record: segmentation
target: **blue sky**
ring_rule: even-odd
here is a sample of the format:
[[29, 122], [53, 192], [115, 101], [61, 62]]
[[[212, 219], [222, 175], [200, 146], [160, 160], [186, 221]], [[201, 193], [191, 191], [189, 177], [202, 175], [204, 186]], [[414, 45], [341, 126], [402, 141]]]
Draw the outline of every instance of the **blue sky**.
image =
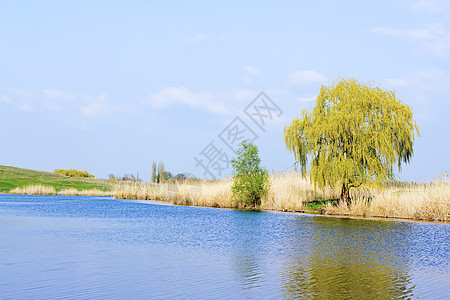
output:
[[[104, 179], [111, 173], [119, 175], [138, 172], [146, 181], [150, 176], [152, 161], [162, 161], [171, 173], [187, 172], [203, 178], [205, 171], [194, 158], [201, 160], [217, 178], [227, 173], [226, 159], [234, 155], [227, 145], [228, 131], [234, 128], [236, 116], [255, 137], [263, 163], [269, 170], [280, 171], [293, 166], [294, 158], [285, 148], [282, 129], [305, 108], [311, 109], [321, 85], [330, 84], [339, 77], [353, 77], [395, 91], [401, 100], [412, 107], [421, 135], [415, 144], [415, 153], [410, 165], [404, 167], [399, 177], [404, 180], [426, 180], [450, 168], [449, 150], [450, 146], [450, 0], [339, 1], [18, 1], [0, 1], [0, 126], [2, 142], [0, 164], [50, 171], [57, 168], [85, 170]], [[255, 99], [262, 90], [279, 109], [260, 128], [244, 111]]]

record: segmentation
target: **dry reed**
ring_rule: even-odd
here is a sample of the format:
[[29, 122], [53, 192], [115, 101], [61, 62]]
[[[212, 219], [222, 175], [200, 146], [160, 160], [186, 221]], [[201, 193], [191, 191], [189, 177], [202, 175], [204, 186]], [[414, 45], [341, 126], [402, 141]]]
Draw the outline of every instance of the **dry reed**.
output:
[[432, 182], [425, 184], [418, 184], [401, 187], [395, 187], [375, 188], [363, 190], [357, 190], [353, 192], [351, 204], [348, 207], [341, 204], [337, 206], [328, 205], [326, 210], [327, 214], [372, 217], [402, 218], [409, 219], [433, 221], [442, 221], [446, 222], [450, 221], [450, 184], [448, 175], [445, 174], [441, 177], [436, 177]]
[[[352, 202], [348, 207], [342, 204], [336, 206], [329, 203], [324, 209], [326, 214], [335, 215], [343, 215], [369, 217], [381, 217], [404, 218], [420, 220], [450, 221], [450, 185], [447, 174], [440, 179], [435, 179], [432, 183], [424, 184], [395, 185], [387, 187], [378, 187], [372, 186], [351, 190]], [[179, 205], [187, 205], [232, 208], [240, 207], [237, 203], [232, 200], [231, 191], [232, 180], [228, 178], [221, 181], [210, 182], [206, 181], [165, 184], [154, 184], [144, 183], [124, 184], [117, 186], [114, 192], [114, 197], [122, 199], [135, 199], [164, 201]], [[305, 203], [310, 201], [334, 199], [339, 198], [339, 190], [331, 188], [321, 190], [315, 189], [313, 184], [299, 174], [291, 171], [270, 175], [271, 184], [269, 194], [261, 200], [260, 209], [267, 210], [290, 211], [305, 211]]]
[[56, 189], [52, 186], [46, 186], [42, 185], [38, 184], [40, 185], [33, 185], [22, 187], [17, 187], [11, 190], [10, 193], [13, 194], [34, 195], [56, 195]]
[[[117, 186], [114, 194], [115, 198], [126, 199], [155, 200], [164, 201], [179, 205], [205, 206], [227, 208], [238, 208], [239, 204], [232, 200], [231, 189], [232, 183], [232, 179], [228, 178], [223, 180], [211, 182], [207, 181], [166, 184], [154, 184], [144, 183], [124, 184]], [[270, 191], [261, 201], [260, 208], [266, 210], [297, 211], [304, 211], [304, 202], [319, 199], [326, 199], [330, 197], [335, 197], [335, 193], [331, 188], [324, 191], [317, 191], [310, 182], [299, 174], [294, 172], [283, 172], [270, 175]]]
[[56, 191], [55, 187], [51, 186], [37, 185], [28, 185], [30, 186], [18, 187], [13, 189], [8, 192], [12, 194], [33, 195], [59, 195], [82, 196], [112, 196], [114, 192], [108, 191], [102, 191], [97, 189], [83, 190], [79, 190], [72, 188], [64, 189], [60, 191]]

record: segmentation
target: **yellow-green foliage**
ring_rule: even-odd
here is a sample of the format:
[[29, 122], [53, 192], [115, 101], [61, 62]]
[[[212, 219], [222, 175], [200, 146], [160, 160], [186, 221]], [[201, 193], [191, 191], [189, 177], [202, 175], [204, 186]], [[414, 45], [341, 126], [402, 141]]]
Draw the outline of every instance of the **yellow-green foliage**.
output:
[[[320, 187], [341, 185], [341, 199], [347, 202], [350, 188], [357, 187], [366, 182], [371, 181], [383, 182], [394, 180], [394, 163], [401, 171], [401, 163], [409, 161], [413, 153], [413, 145], [415, 134], [419, 133], [410, 107], [400, 102], [393, 91], [385, 91], [377, 87], [373, 88], [366, 84], [362, 84], [353, 79], [337, 81], [333, 86], [322, 86], [312, 113], [304, 109], [301, 117], [294, 120], [285, 129], [285, 141], [287, 146], [299, 163], [303, 175], [309, 174], [314, 184]], [[307, 170], [308, 158], [311, 159], [309, 172]]]
[[57, 169], [53, 172], [56, 173], [57, 173], [71, 177], [79, 177], [90, 178], [94, 178], [94, 176], [90, 174], [86, 171], [80, 171], [73, 169], [63, 170], [65, 169]]

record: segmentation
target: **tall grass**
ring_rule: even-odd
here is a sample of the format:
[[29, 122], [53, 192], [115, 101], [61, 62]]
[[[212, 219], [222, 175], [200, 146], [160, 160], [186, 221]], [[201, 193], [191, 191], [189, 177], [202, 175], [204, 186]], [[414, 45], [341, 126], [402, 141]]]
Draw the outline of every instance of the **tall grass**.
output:
[[374, 217], [404, 218], [409, 219], [435, 221], [450, 221], [450, 184], [448, 175], [444, 174], [443, 176], [437, 177], [431, 182], [424, 184], [413, 184], [380, 188], [374, 188], [354, 191], [352, 195], [352, 202], [348, 207], [344, 205], [334, 206], [329, 204], [326, 210], [328, 214]]
[[60, 195], [83, 196], [112, 196], [114, 192], [108, 191], [104, 191], [96, 189], [80, 190], [73, 188], [69, 188], [58, 191], [53, 186], [37, 185], [28, 185], [30, 186], [18, 187], [13, 189], [8, 192], [12, 194], [33, 195]]
[[174, 204], [185, 205], [224, 207], [234, 207], [231, 198], [231, 180], [227, 179], [222, 181], [214, 182], [205, 182], [167, 183], [162, 184], [140, 183], [123, 183], [117, 186], [114, 192], [114, 197], [121, 199], [134, 199], [147, 200], [166, 201]]
[[271, 185], [269, 195], [262, 199], [261, 208], [270, 210], [291, 211], [305, 211], [305, 203], [317, 200], [332, 199], [337, 197], [335, 189], [327, 188], [324, 190], [317, 190], [314, 186], [308, 179], [304, 178], [300, 174], [293, 171], [286, 171], [270, 175], [270, 179]]
[[52, 186], [46, 186], [42, 185], [38, 184], [40, 185], [31, 185], [23, 187], [17, 187], [9, 191], [12, 194], [35, 195], [56, 195], [56, 189]]
[[[313, 184], [296, 172], [289, 171], [270, 175], [271, 186], [268, 195], [262, 198], [260, 208], [266, 210], [291, 211], [305, 211], [308, 203], [320, 200], [329, 203], [322, 208], [326, 214], [371, 217], [380, 217], [403, 218], [421, 220], [450, 221], [450, 183], [447, 174], [426, 184], [408, 184], [388, 185], [381, 187], [373, 186], [352, 190], [351, 194], [352, 200], [350, 205], [334, 205], [328, 200], [339, 198], [339, 189], [327, 188], [323, 190], [315, 189]], [[232, 201], [231, 194], [232, 179], [228, 178], [220, 181], [211, 182], [207, 181], [165, 184], [135, 183], [124, 183], [117, 186], [114, 192], [114, 198], [166, 201], [174, 204], [231, 208], [240, 208], [239, 204]]]
[[[207, 181], [167, 184], [152, 184], [146, 183], [124, 184], [117, 186], [114, 192], [114, 197], [122, 199], [130, 199], [153, 200], [165, 201], [180, 205], [208, 206], [212, 207], [233, 208], [242, 207], [232, 200], [231, 192], [232, 180], [228, 178], [220, 181]], [[333, 189], [327, 189], [324, 191], [317, 191], [311, 183], [300, 175], [294, 172], [284, 172], [276, 174], [271, 174], [270, 179], [271, 184], [268, 195], [262, 198], [260, 208], [268, 210], [297, 211], [304, 211], [304, 202], [319, 199], [326, 199], [330, 197], [336, 197]]]

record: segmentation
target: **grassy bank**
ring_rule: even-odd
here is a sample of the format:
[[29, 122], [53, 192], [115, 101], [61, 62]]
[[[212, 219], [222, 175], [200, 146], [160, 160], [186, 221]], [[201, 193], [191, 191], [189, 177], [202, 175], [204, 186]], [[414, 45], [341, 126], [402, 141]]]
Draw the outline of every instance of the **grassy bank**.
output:
[[[180, 205], [205, 206], [227, 208], [244, 208], [231, 200], [231, 191], [232, 179], [226, 179], [219, 181], [211, 182], [207, 181], [167, 184], [150, 184], [146, 183], [134, 184], [126, 184], [118, 185], [113, 193], [115, 197], [121, 199], [135, 199], [165, 201]], [[292, 172], [284, 172], [277, 174], [271, 175], [270, 179], [271, 183], [270, 191], [268, 195], [262, 199], [260, 208], [266, 210], [293, 211], [306, 211], [309, 207], [309, 203], [322, 201], [337, 198], [337, 192], [331, 188], [324, 191], [316, 190], [313, 185], [296, 173]]]
[[[370, 217], [381, 217], [450, 222], [450, 184], [448, 175], [437, 178], [432, 182], [424, 184], [401, 184], [388, 186], [357, 189], [353, 190], [351, 194], [353, 200], [349, 206], [338, 205], [339, 191], [329, 188], [324, 191], [315, 189], [311, 183], [293, 171], [270, 175], [271, 186], [269, 195], [263, 199], [260, 208], [264, 210], [307, 212], [322, 213], [332, 215], [340, 215]], [[114, 192], [114, 197], [122, 199], [135, 199], [165, 201], [180, 205], [187, 205], [232, 208], [239, 208], [238, 204], [232, 201], [230, 188], [233, 182], [229, 179], [220, 181], [174, 184], [161, 184], [157, 185], [144, 183], [138, 184], [126, 184], [118, 185]]]
[[114, 184], [106, 180], [87, 178], [75, 178], [53, 173], [19, 168], [0, 165], [0, 193], [6, 193], [29, 194], [44, 194], [89, 195], [111, 195], [114, 188]]

